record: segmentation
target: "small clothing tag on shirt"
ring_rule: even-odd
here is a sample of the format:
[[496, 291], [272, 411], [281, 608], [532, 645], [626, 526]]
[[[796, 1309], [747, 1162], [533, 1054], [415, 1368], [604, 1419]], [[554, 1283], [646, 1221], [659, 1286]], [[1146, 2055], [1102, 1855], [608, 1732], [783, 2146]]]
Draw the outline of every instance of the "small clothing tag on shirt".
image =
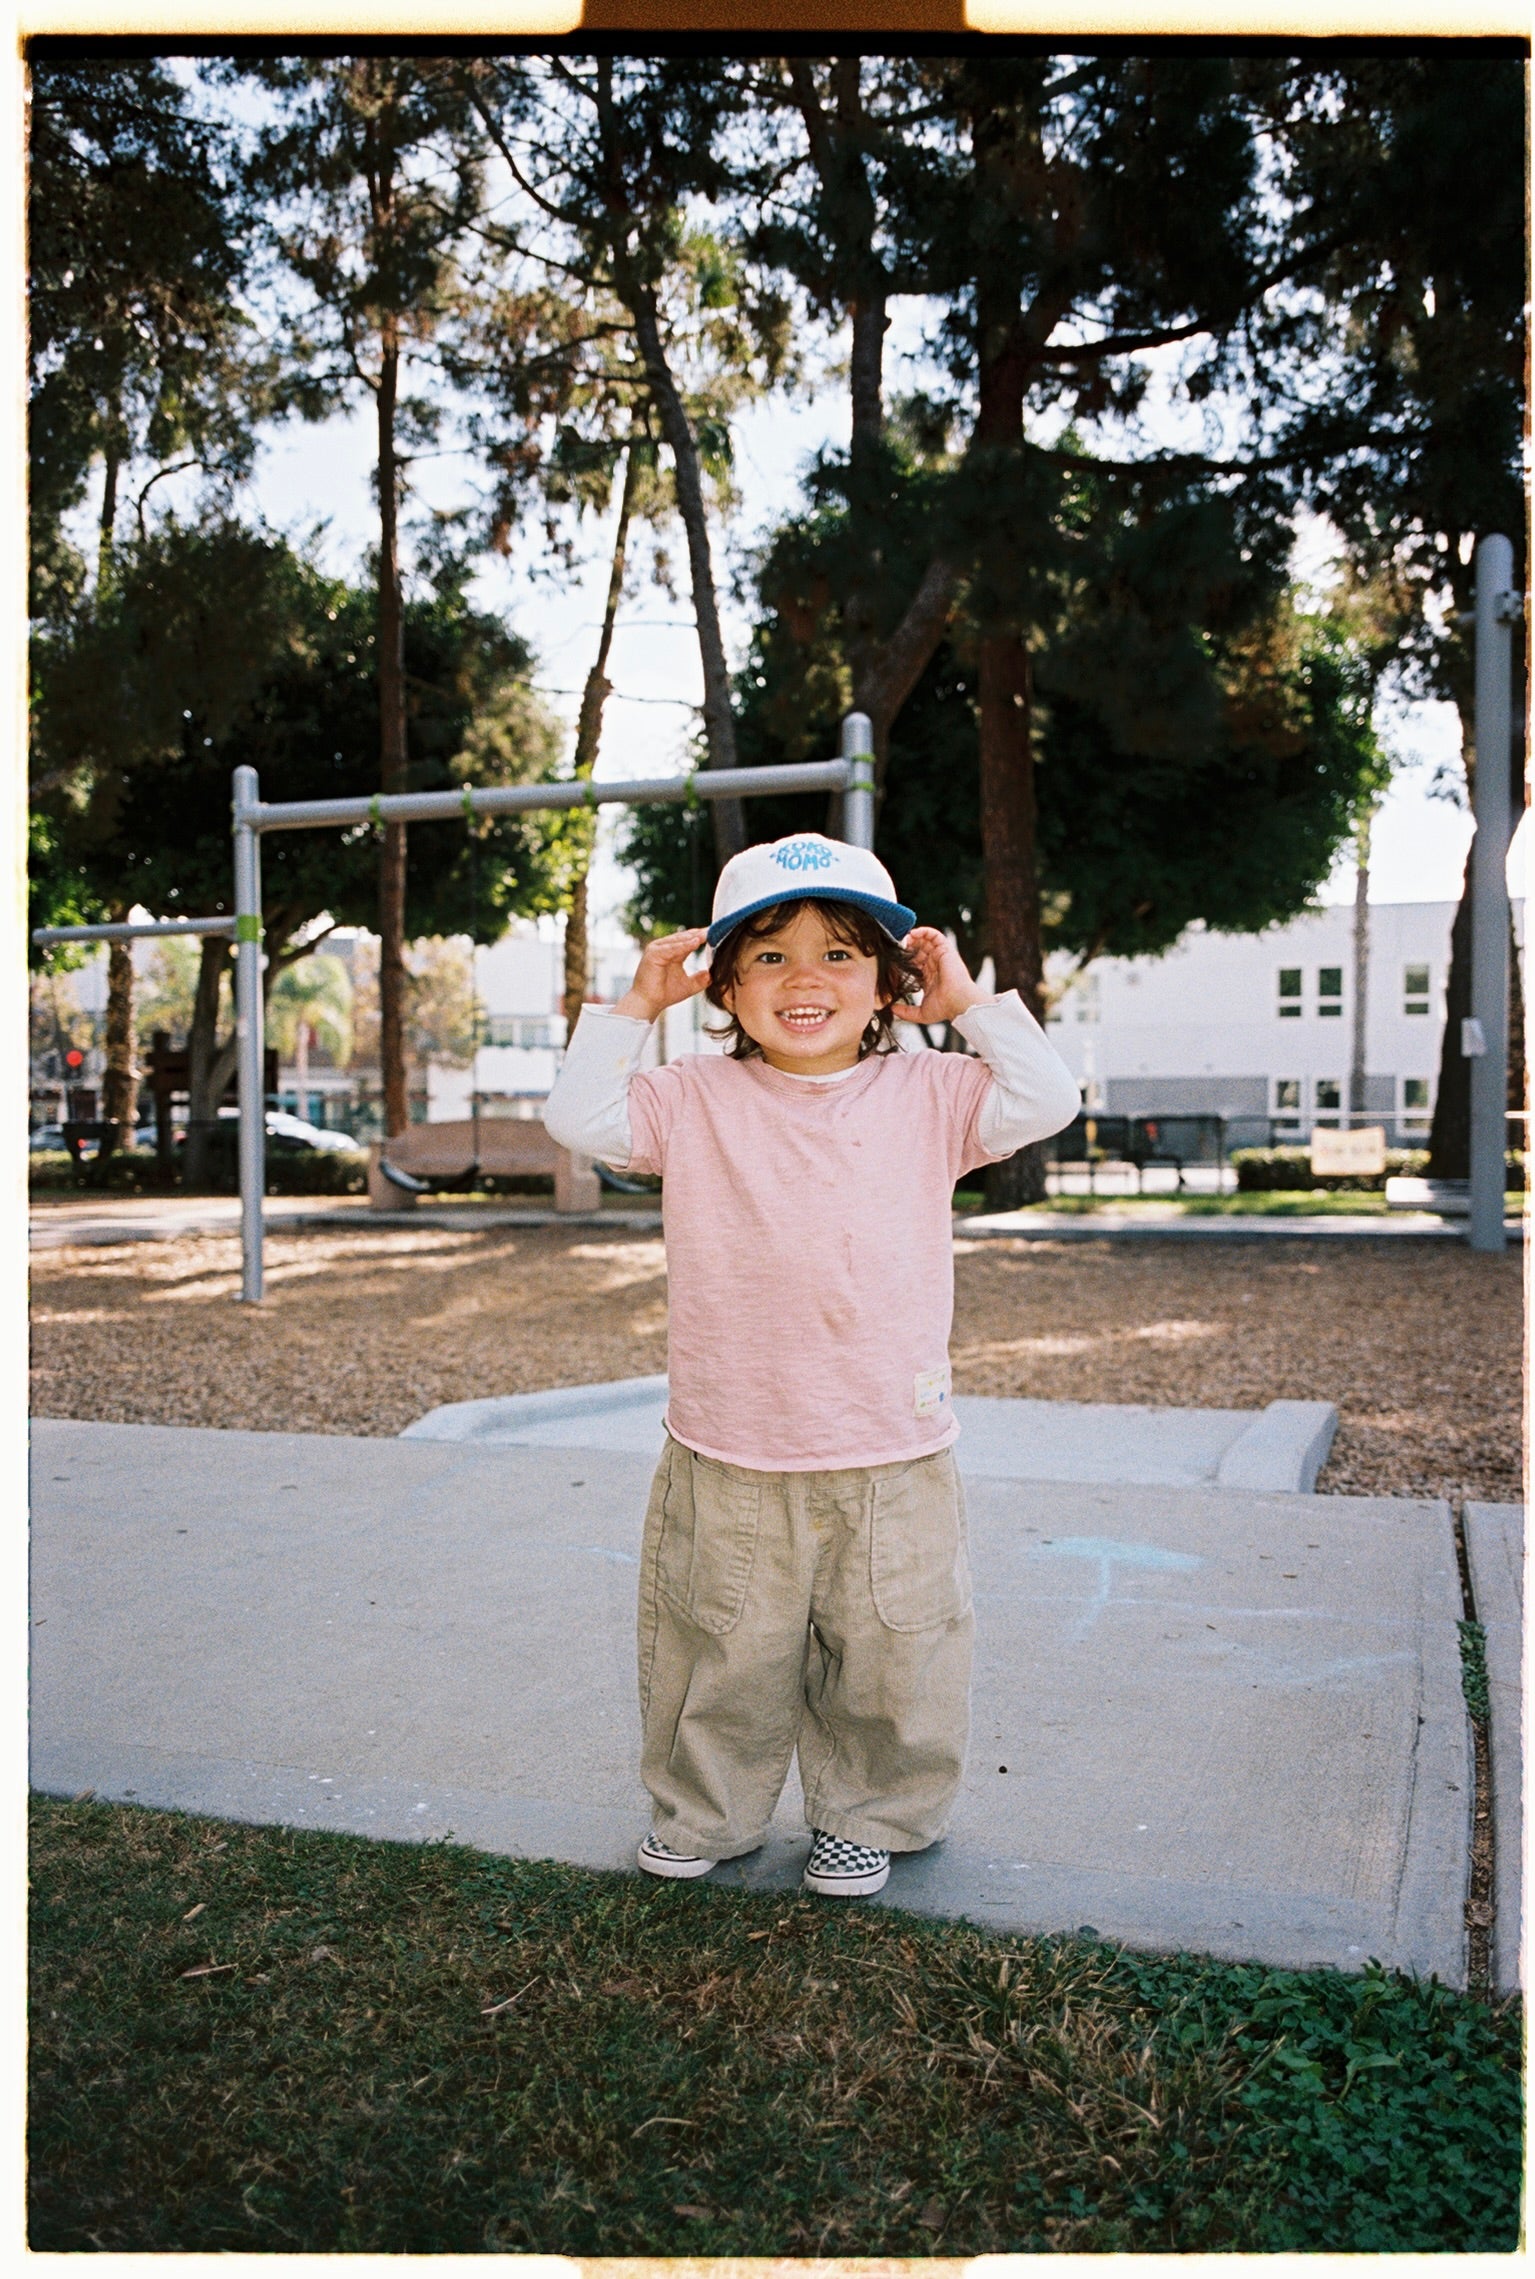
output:
[[937, 1413], [948, 1399], [951, 1381], [951, 1368], [947, 1363], [939, 1367], [917, 1372], [914, 1381], [914, 1416], [920, 1419]]

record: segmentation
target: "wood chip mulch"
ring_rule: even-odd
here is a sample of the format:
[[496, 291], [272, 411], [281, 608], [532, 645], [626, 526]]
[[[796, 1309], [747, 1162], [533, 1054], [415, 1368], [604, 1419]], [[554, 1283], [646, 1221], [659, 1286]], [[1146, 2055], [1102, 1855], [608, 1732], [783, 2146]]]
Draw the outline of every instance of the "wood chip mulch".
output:
[[[644, 1233], [566, 1228], [445, 1232], [425, 1229], [274, 1234], [268, 1241], [268, 1298], [259, 1309], [238, 1305], [239, 1245], [225, 1236], [42, 1252], [33, 1258], [33, 1408], [47, 1417], [362, 1435], [392, 1435], [437, 1404], [663, 1371], [667, 1299], [662, 1242]], [[1332, 1399], [1342, 1414], [1335, 1450], [1318, 1484], [1324, 1493], [1521, 1498], [1522, 1328], [1520, 1257], [1478, 1258], [1456, 1244], [1429, 1241], [1065, 1242], [961, 1238], [956, 1244], [955, 1390], [965, 1393], [1092, 1401], [1256, 1408], [1275, 1398]]]

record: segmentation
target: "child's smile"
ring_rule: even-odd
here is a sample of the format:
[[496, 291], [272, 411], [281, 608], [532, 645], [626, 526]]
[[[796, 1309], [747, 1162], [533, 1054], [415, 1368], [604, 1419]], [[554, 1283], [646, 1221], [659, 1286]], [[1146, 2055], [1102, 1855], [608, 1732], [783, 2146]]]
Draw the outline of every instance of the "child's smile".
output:
[[877, 959], [834, 935], [817, 912], [802, 905], [782, 928], [747, 944], [726, 1004], [742, 1030], [759, 1046], [768, 1064], [791, 1074], [833, 1074], [856, 1064], [865, 1029], [880, 1007]]

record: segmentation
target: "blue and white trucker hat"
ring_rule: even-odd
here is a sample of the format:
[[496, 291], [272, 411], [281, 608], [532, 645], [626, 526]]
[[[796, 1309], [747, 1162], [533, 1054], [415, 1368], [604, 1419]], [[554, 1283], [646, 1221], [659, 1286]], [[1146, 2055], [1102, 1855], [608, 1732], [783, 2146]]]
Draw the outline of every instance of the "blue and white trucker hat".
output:
[[780, 902], [811, 898], [849, 903], [867, 912], [895, 942], [900, 943], [916, 924], [916, 912], [898, 901], [890, 874], [871, 851], [809, 832], [746, 848], [730, 860], [718, 876], [707, 940], [711, 952], [745, 919]]

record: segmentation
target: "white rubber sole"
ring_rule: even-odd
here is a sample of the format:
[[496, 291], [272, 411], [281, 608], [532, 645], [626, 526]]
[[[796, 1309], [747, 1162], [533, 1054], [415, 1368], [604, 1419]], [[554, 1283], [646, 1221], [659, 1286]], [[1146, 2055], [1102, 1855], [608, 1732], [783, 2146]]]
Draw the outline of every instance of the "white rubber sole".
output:
[[652, 1850], [649, 1836], [637, 1848], [637, 1863], [642, 1871], [657, 1878], [672, 1880], [689, 1880], [707, 1874], [716, 1863], [696, 1856], [669, 1855]]

